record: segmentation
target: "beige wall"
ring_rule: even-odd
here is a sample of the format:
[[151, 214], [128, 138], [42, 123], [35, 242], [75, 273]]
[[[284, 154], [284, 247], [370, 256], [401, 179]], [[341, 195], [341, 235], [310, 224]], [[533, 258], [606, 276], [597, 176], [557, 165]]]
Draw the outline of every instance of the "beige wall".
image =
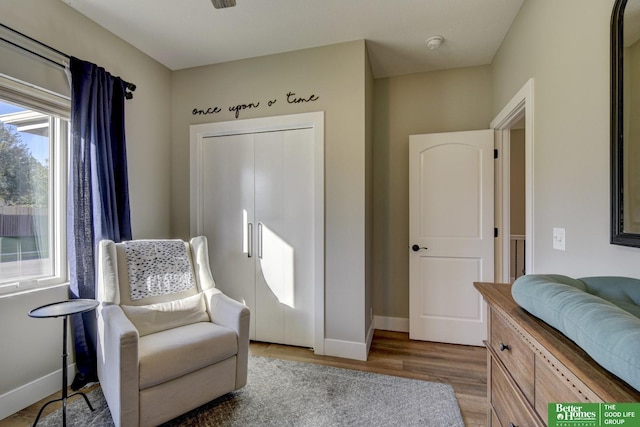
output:
[[[534, 155], [534, 209], [533, 214], [534, 236], [534, 272], [566, 274], [579, 277], [593, 275], [623, 275], [640, 278], [640, 249], [609, 245], [610, 216], [609, 171], [609, 83], [609, 24], [614, 0], [536, 0], [525, 2], [492, 63], [492, 111], [495, 116], [530, 78], [534, 78]], [[552, 249], [552, 227], [566, 228], [566, 252]]]
[[[133, 233], [135, 237], [169, 236], [170, 142], [170, 71], [134, 48], [79, 14], [59, 0], [3, 0], [0, 4], [1, 22], [68, 54], [99, 64], [115, 75], [119, 75], [138, 86], [134, 99], [127, 102], [126, 117]], [[28, 384], [60, 369], [62, 326], [60, 319], [39, 320], [28, 318], [27, 311], [38, 306], [67, 298], [67, 287], [59, 288], [0, 298], [0, 311], [1, 315], [0, 340], [3, 344], [0, 354], [0, 394], [3, 398], [0, 407], [4, 410], [11, 410], [10, 403], [23, 396], [37, 400], [59, 389], [61, 380], [58, 373], [51, 378], [54, 389], [39, 389], [37, 384]], [[10, 393], [26, 385], [19, 393]]]
[[510, 130], [509, 148], [510, 152], [510, 235], [526, 235], [525, 222], [525, 141], [524, 129]]
[[[366, 142], [365, 119], [367, 63], [364, 40], [341, 44], [173, 72], [172, 83], [172, 204], [171, 209], [172, 236], [185, 238], [189, 236], [190, 225], [189, 200], [189, 124], [236, 120], [227, 107], [240, 104], [259, 103], [259, 107], [240, 111], [240, 119], [319, 111], [325, 111], [325, 250], [326, 254], [325, 277], [325, 338], [353, 343], [363, 343], [365, 338], [365, 316], [368, 311], [365, 306], [366, 284], [365, 279], [366, 259]], [[285, 95], [290, 91], [301, 97], [318, 96], [318, 101], [288, 105]], [[218, 113], [207, 115], [192, 115], [193, 108], [205, 109], [217, 106], [222, 110]], [[268, 106], [269, 100], [276, 100], [275, 104]]]
[[409, 278], [408, 181], [408, 155], [409, 135], [416, 134], [487, 129], [491, 118], [491, 78], [489, 65], [455, 70], [430, 72], [375, 80], [374, 133], [374, 228], [375, 232], [373, 252], [374, 314], [378, 316], [408, 319], [409, 315]]
[[373, 201], [375, 189], [373, 185], [373, 177], [375, 172], [373, 168], [373, 126], [374, 120], [373, 116], [374, 110], [374, 79], [368, 55], [366, 55], [365, 60], [365, 157], [365, 267], [365, 331], [369, 331], [372, 326], [373, 316], [373, 243], [375, 234], [373, 220]]

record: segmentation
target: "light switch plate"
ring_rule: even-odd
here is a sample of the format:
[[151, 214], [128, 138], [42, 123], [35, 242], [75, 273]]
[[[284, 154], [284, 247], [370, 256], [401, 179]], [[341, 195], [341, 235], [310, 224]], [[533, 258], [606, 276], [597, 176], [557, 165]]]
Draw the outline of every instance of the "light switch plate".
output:
[[553, 228], [553, 249], [565, 251], [565, 229], [563, 228]]

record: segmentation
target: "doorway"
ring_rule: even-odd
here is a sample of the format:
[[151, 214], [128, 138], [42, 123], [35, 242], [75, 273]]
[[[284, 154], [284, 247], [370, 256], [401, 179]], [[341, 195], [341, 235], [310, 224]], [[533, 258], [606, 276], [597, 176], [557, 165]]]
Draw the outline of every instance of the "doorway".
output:
[[509, 201], [510, 213], [509, 218], [510, 226], [509, 241], [509, 256], [504, 258], [509, 258], [509, 271], [508, 280], [510, 284], [519, 277], [526, 274], [525, 249], [526, 243], [525, 186], [525, 133], [526, 125], [524, 117], [510, 129], [509, 140]]
[[[510, 101], [490, 124], [494, 138], [493, 145], [498, 154], [498, 158], [493, 165], [495, 173], [493, 180], [495, 199], [491, 205], [493, 209], [493, 223], [498, 232], [496, 238], [491, 230], [491, 247], [494, 257], [492, 281], [501, 282], [510, 282], [512, 277], [519, 277], [523, 270], [527, 273], [534, 272], [533, 239], [533, 159], [533, 82], [531, 78]], [[431, 252], [436, 256], [433, 238], [427, 239], [419, 233], [413, 232], [411, 225], [412, 214], [422, 218], [416, 204], [421, 199], [410, 196], [410, 246], [410, 292], [417, 290], [410, 299], [416, 307], [410, 306], [410, 335], [415, 339], [421, 339], [453, 342], [450, 337], [422, 334], [422, 326], [426, 325], [430, 327], [434, 318], [452, 317], [449, 312], [444, 316], [436, 311], [446, 306], [442, 304], [433, 304], [433, 298], [444, 293], [427, 292], [424, 286], [420, 287], [416, 286], [422, 276], [418, 273], [430, 270], [425, 268], [419, 269], [418, 265], [425, 266]], [[520, 209], [512, 208], [511, 203], [511, 187], [519, 199]], [[511, 169], [521, 172], [519, 184], [511, 173]], [[485, 321], [481, 314], [473, 318], [479, 322]], [[518, 247], [512, 245], [512, 234], [518, 242]], [[432, 303], [418, 306], [416, 301], [426, 301]], [[450, 268], [446, 271], [458, 272], [462, 269]], [[511, 165], [512, 158], [511, 151], [515, 152], [513, 158], [515, 166]], [[424, 205], [431, 207], [439, 205], [430, 203]], [[425, 307], [437, 308], [430, 312]], [[450, 330], [449, 326], [440, 329]], [[432, 182], [442, 182], [436, 179]], [[516, 266], [515, 258], [519, 260]], [[420, 138], [427, 138], [423, 134]], [[514, 217], [510, 216], [514, 210]], [[482, 309], [476, 313], [483, 313]], [[410, 183], [412, 174], [410, 170]]]
[[511, 282], [521, 275], [533, 273], [534, 267], [533, 183], [533, 79], [530, 79], [511, 100], [491, 123], [490, 127], [496, 131], [495, 147], [498, 153], [495, 181], [495, 223], [498, 230], [495, 248], [495, 279], [499, 282]]

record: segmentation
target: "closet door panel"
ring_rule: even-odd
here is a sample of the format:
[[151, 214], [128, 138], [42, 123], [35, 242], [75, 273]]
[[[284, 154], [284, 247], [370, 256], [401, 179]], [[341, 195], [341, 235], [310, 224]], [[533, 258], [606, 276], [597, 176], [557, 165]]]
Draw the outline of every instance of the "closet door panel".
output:
[[[202, 176], [203, 188], [203, 209], [205, 213], [203, 220], [204, 234], [208, 237], [211, 269], [217, 287], [232, 298], [245, 303], [253, 313], [255, 306], [255, 245], [251, 240], [251, 225], [253, 225], [253, 240], [255, 240], [256, 229], [254, 214], [254, 168], [253, 135], [235, 135], [206, 138], [203, 144], [203, 172]], [[251, 339], [255, 337], [255, 316], [251, 315]]]
[[284, 306], [290, 303], [291, 268], [286, 269], [288, 253], [286, 249], [289, 245], [284, 235], [283, 204], [284, 169], [283, 164], [283, 132], [271, 132], [254, 135], [255, 171], [255, 214], [257, 225], [256, 245], [257, 249], [256, 280], [256, 340], [285, 344], [284, 329]]
[[255, 145], [256, 179], [256, 219], [259, 228], [257, 245], [259, 253], [256, 282], [256, 339], [298, 346], [313, 347], [313, 211], [314, 201], [313, 172], [313, 132], [308, 129], [256, 134]]
[[292, 300], [293, 304], [284, 306], [284, 317], [285, 339], [290, 344], [313, 348], [314, 290], [314, 187], [314, 138], [312, 129], [286, 131], [283, 135], [283, 164], [284, 174], [283, 191], [284, 195], [283, 216], [284, 221], [282, 233], [289, 245], [291, 257], [295, 259], [292, 287], [293, 291]]

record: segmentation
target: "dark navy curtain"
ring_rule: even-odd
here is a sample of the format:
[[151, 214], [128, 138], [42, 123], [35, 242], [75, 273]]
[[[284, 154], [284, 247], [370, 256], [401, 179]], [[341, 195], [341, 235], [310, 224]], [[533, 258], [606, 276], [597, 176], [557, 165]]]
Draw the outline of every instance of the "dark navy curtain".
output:
[[[96, 295], [96, 246], [101, 239], [109, 239], [118, 242], [132, 239], [128, 188], [124, 122], [124, 111], [126, 83], [96, 65], [71, 57], [70, 68], [72, 79], [71, 144], [67, 227], [71, 298], [85, 298], [94, 299]], [[77, 373], [71, 388], [78, 389], [88, 382], [97, 381], [96, 362], [96, 324], [94, 311], [72, 317]]]

